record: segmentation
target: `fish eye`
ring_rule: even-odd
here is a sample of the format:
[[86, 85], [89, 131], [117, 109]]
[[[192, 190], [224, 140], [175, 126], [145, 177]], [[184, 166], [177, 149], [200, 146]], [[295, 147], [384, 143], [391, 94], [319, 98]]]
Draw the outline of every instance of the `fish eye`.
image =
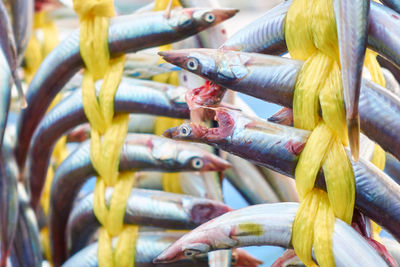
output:
[[187, 125], [182, 125], [179, 130], [180, 135], [185, 137], [190, 135], [191, 131], [190, 127], [186, 126]]
[[215, 15], [212, 13], [206, 13], [204, 17], [204, 20], [209, 23], [213, 23], [215, 20]]
[[236, 265], [238, 261], [238, 259], [236, 255], [232, 255], [231, 259], [231, 263], [232, 265]]
[[198, 254], [198, 252], [190, 249], [188, 249], [183, 252], [183, 253], [185, 257], [191, 257], [197, 254]]
[[201, 169], [204, 165], [204, 163], [202, 159], [200, 158], [195, 158], [193, 159], [192, 160], [192, 166], [196, 169]]
[[199, 65], [199, 64], [198, 60], [194, 58], [190, 58], [187, 62], [186, 65], [188, 69], [193, 71], [197, 70], [197, 69]]

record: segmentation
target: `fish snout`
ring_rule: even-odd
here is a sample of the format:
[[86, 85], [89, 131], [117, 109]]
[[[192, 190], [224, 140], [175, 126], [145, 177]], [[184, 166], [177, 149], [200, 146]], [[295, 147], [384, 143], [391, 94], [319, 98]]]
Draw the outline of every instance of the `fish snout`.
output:
[[166, 61], [170, 63], [183, 68], [189, 55], [189, 53], [184, 51], [174, 50], [170, 50], [172, 51], [162, 51], [158, 52], [159, 57], [160, 56]]
[[174, 127], [169, 129], [168, 129], [162, 134], [164, 137], [173, 139], [178, 136], [179, 136], [179, 129], [178, 127]]
[[232, 17], [237, 13], [239, 12], [239, 9], [227, 8], [223, 8], [225, 9], [216, 9], [212, 12], [215, 16], [216, 19], [215, 20], [214, 24], [217, 24], [222, 22]]
[[227, 161], [213, 154], [209, 154], [211, 155], [206, 155], [204, 158], [204, 164], [202, 169], [200, 170], [203, 171], [218, 171], [220, 172], [225, 170], [229, 168], [231, 168], [231, 164]]

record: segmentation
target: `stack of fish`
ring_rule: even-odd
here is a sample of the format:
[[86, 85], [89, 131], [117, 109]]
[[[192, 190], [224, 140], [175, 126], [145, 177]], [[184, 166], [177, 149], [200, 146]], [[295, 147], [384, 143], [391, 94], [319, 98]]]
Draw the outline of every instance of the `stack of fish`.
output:
[[[152, 3], [128, 15], [120, 15], [110, 20], [108, 42], [111, 56], [129, 52], [123, 77], [114, 99], [115, 113], [130, 113], [129, 133], [122, 150], [119, 171], [136, 171], [136, 188], [132, 188], [125, 212], [124, 223], [139, 225], [140, 229], [136, 243], [135, 266], [260, 266], [262, 262], [239, 247], [272, 245], [288, 249], [272, 266], [303, 266], [292, 249], [292, 226], [299, 204], [293, 177], [297, 162], [311, 132], [293, 127], [292, 107], [295, 83], [304, 62], [278, 56], [287, 53], [284, 30], [286, 15], [292, 1], [283, 2], [229, 37], [222, 23], [235, 15], [239, 10], [219, 7], [214, 0], [180, 0], [183, 7], [154, 13]], [[27, 63], [25, 52], [32, 30], [34, 9], [38, 12], [72, 14], [72, 1], [32, 0], [0, 0], [0, 95], [1, 99], [0, 112], [0, 197], [0, 266], [42, 266], [46, 261], [55, 266], [97, 266], [97, 231], [100, 225], [95, 216], [92, 178], [98, 174], [90, 161], [90, 127], [83, 108], [81, 83], [83, 62], [79, 48], [79, 31], [64, 27], [69, 34], [44, 58], [31, 81], [23, 70]], [[364, 77], [359, 92], [350, 91], [350, 100], [345, 103], [359, 115], [362, 134], [359, 160], [352, 162], [356, 185], [356, 206], [353, 228], [337, 218], [332, 239], [334, 259], [337, 266], [398, 266], [400, 258], [400, 100], [400, 30], [400, 0], [386, 0], [384, 5], [368, 1], [369, 13], [365, 20], [368, 25], [367, 46], [378, 53], [385, 69], [386, 89]], [[261, 119], [234, 91], [282, 106], [282, 110], [267, 120]], [[227, 179], [251, 206], [235, 211], [223, 202], [222, 179]], [[156, 116], [185, 119], [186, 123], [165, 131], [164, 136], [155, 136]], [[386, 165], [383, 172], [371, 164], [371, 139], [386, 151]], [[162, 173], [179, 173], [181, 194], [164, 192]], [[69, 155], [58, 165], [52, 157], [55, 145], [65, 135]], [[179, 71], [180, 86], [152, 81], [152, 76]], [[370, 219], [384, 228], [390, 237], [382, 238], [382, 243], [373, 239]], [[175, 50], [156, 53], [153, 47], [174, 43]], [[18, 88], [20, 107], [14, 105], [11, 90], [13, 83]], [[51, 167], [57, 165], [47, 193], [45, 186]], [[324, 176], [321, 170], [315, 186], [325, 190]], [[107, 188], [105, 198], [108, 206], [113, 189]], [[57, 94], [62, 94], [61, 102], [50, 107]], [[347, 46], [347, 39], [339, 39], [340, 45]], [[77, 20], [75, 16], [68, 15], [68, 20]], [[46, 208], [42, 200], [46, 198], [49, 204]], [[352, 95], [359, 95], [358, 104]], [[95, 84], [98, 91], [101, 85], [100, 81]], [[47, 19], [61, 19], [55, 15]], [[23, 87], [27, 87], [25, 101]], [[160, 55], [166, 62], [160, 64]]]

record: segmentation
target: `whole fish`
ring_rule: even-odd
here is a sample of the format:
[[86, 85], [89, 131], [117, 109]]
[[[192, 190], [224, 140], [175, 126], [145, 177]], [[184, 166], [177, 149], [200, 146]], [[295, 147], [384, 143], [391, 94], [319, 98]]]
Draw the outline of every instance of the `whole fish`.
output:
[[2, 0], [0, 3], [0, 50], [2, 50], [7, 61], [8, 65], [10, 69], [11, 75], [17, 88], [20, 99], [20, 104], [22, 108], [25, 108], [27, 105], [24, 95], [21, 83], [20, 78], [17, 72], [18, 63], [17, 54], [17, 50], [14, 37], [12, 30], [11, 22], [5, 7]]
[[[163, 135], [177, 139], [206, 143], [215, 147], [249, 160], [258, 165], [266, 167], [288, 176], [294, 177], [296, 165], [300, 154], [303, 149], [310, 132], [303, 130], [276, 124], [257, 118], [251, 118], [243, 115], [236, 111], [219, 108], [215, 110], [215, 119], [220, 125], [216, 128], [209, 128], [191, 123], [167, 130]], [[400, 212], [400, 187], [388, 176], [366, 160], [361, 159], [357, 162], [352, 162], [356, 186], [356, 197], [355, 204], [357, 208], [380, 225], [386, 228], [396, 239], [400, 241]], [[320, 172], [315, 185], [324, 189], [323, 174]]]
[[[302, 62], [280, 57], [232, 51], [221, 51], [210, 49], [185, 49], [166, 52], [159, 52], [165, 60], [188, 70], [222, 86], [271, 102], [288, 107], [292, 107], [294, 88]], [[369, 138], [376, 142], [384, 149], [400, 159], [400, 105], [400, 99], [375, 83], [363, 79], [360, 95], [359, 109], [361, 128]]]
[[[146, 48], [153, 47], [181, 40], [196, 33], [221, 22], [233, 16], [238, 11], [234, 9], [219, 9], [202, 8], [198, 9], [176, 9], [172, 10], [167, 19], [164, 12], [153, 12], [135, 15], [123, 16], [110, 19], [109, 34], [109, 48], [111, 55], [122, 53], [135, 52]], [[29, 105], [28, 108], [22, 111], [18, 124], [18, 141], [15, 150], [18, 165], [21, 169], [25, 162], [25, 158], [33, 133], [46, 111], [52, 100], [70, 78], [82, 67], [83, 63], [79, 51], [79, 31], [76, 31], [57, 46], [47, 57], [43, 62], [29, 86], [27, 93], [27, 97]], [[214, 18], [212, 20], [208, 19], [209, 15]]]
[[32, 29], [34, 8], [34, 0], [13, 0], [9, 2], [11, 2], [11, 6], [13, 17], [12, 24], [15, 38], [18, 63], [21, 64], [24, 54], [26, 48], [29, 40]]
[[[270, 245], [291, 248], [292, 225], [298, 208], [298, 203], [276, 203], [274, 204], [261, 204], [252, 206], [229, 212], [220, 216], [215, 219], [204, 224], [186, 234], [169, 247], [152, 262], [157, 263], [168, 263], [180, 260], [195, 258], [197, 255], [214, 250], [257, 245]], [[387, 266], [386, 262], [377, 253], [355, 230], [339, 219], [336, 219], [332, 241], [332, 248], [336, 266]]]
[[[150, 135], [130, 134], [127, 138], [121, 154], [121, 160], [119, 166], [121, 171], [130, 170], [130, 171], [143, 170], [156, 170], [166, 172], [191, 171], [222, 171], [229, 167], [229, 163], [213, 154], [196, 146], [177, 142], [169, 142], [170, 140], [161, 137]], [[78, 193], [79, 189], [88, 178], [97, 174], [96, 173], [90, 161], [90, 147], [88, 142], [86, 142], [69, 156], [58, 168], [54, 176], [51, 189], [50, 220], [50, 230], [52, 241], [53, 254], [52, 254], [55, 265], [59, 265], [65, 258], [65, 248], [64, 235], [67, 219], [72, 208], [72, 201]], [[38, 203], [38, 194], [34, 194], [39, 190], [33, 191], [32, 198], [37, 201], [31, 203]]]
[[0, 50], [0, 89], [1, 87], [0, 94], [1, 103], [0, 106], [0, 147], [2, 147], [4, 135], [5, 130], [8, 117], [9, 107], [10, 107], [11, 93], [11, 75], [9, 67], [8, 67], [6, 59], [1, 49]]
[[16, 231], [16, 227], [18, 218], [18, 198], [17, 183], [18, 171], [12, 151], [9, 139], [7, 137], [1, 150], [0, 161], [0, 194], [1, 198], [0, 213], [1, 245], [1, 249], [0, 266], [6, 266], [8, 257], [10, 252]]
[[[222, 214], [231, 210], [230, 208], [221, 202], [203, 198], [199, 198], [183, 195], [157, 191], [138, 189], [132, 189], [126, 208], [124, 219], [124, 224], [135, 224], [159, 227], [170, 229], [192, 229], [201, 224]], [[94, 214], [93, 207], [93, 193], [83, 199], [73, 208], [69, 217], [66, 234], [68, 238], [68, 250], [70, 255], [74, 254], [88, 244], [89, 239], [100, 225]], [[106, 192], [106, 201], [108, 206], [110, 201], [113, 189], [109, 188]]]
[[[152, 261], [165, 249], [182, 236], [185, 232], [139, 232], [139, 233], [136, 245], [135, 263], [135, 267], [182, 267], [186, 266], [201, 267], [207, 267], [207, 254], [200, 255], [194, 259], [185, 259], [181, 261], [166, 265], [162, 264], [153, 264]], [[62, 265], [64, 267], [93, 267], [97, 266], [97, 243], [93, 243], [75, 254]], [[256, 267], [262, 262], [252, 256], [242, 249], [234, 249], [232, 257], [232, 266], [243, 267]]]
[[[51, 153], [56, 142], [63, 134], [74, 127], [87, 121], [83, 108], [81, 90], [76, 90], [74, 93], [62, 101], [51, 110], [43, 119], [39, 125], [32, 139], [31, 147], [28, 154], [27, 175], [26, 179], [30, 179], [32, 186], [32, 192], [36, 194], [41, 191], [47, 171], [47, 168], [50, 161]], [[189, 111], [185, 103], [184, 98], [187, 88], [170, 86], [163, 84], [162, 88], [152, 89], [161, 85], [157, 83], [148, 83], [150, 87], [136, 84], [134, 79], [124, 78], [121, 83], [116, 93], [114, 100], [114, 108], [116, 112], [144, 113], [179, 118], [188, 118]], [[33, 198], [34, 207], [36, 207], [36, 201], [35, 196]], [[100, 88], [101, 82], [95, 84]]]
[[13, 245], [13, 251], [16, 255], [16, 258], [20, 261], [18, 266], [25, 267], [42, 267], [42, 254], [41, 247], [39, 239], [39, 232], [35, 214], [29, 205], [29, 198], [22, 184], [18, 184], [18, 189], [20, 198], [19, 201], [19, 211], [16, 234]]
[[383, 3], [400, 14], [400, 1], [398, 0], [382, 0]]
[[252, 164], [246, 160], [228, 153], [227, 160], [232, 164], [232, 168], [224, 173], [228, 180], [248, 202], [251, 205], [266, 203], [273, 203], [282, 201], [280, 200], [271, 187], [266, 181], [263, 176], [257, 168], [257, 167]]
[[359, 155], [360, 129], [360, 120], [358, 112], [358, 106], [361, 83], [364, 61], [367, 44], [368, 17], [370, 2], [369, 0], [334, 0], [333, 2], [337, 28], [339, 48], [341, 71], [343, 90], [346, 112], [346, 119], [349, 139], [349, 143], [353, 159], [357, 162]]

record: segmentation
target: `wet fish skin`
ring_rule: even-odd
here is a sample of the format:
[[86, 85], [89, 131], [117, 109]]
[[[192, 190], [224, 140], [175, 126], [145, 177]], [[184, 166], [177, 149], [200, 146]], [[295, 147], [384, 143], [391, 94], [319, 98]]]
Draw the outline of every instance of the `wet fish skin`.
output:
[[[47, 171], [47, 167], [50, 161], [51, 153], [56, 141], [65, 133], [74, 127], [87, 121], [83, 108], [81, 90], [76, 90], [75, 92], [60, 103], [45, 116], [39, 125], [33, 137], [28, 156], [26, 179], [30, 179], [34, 195], [32, 202], [34, 209], [37, 205], [38, 201], [36, 198], [41, 191]], [[151, 82], [137, 82], [135, 79], [123, 78], [114, 99], [114, 107], [116, 112], [144, 113], [171, 117], [180, 118], [189, 118], [189, 111], [185, 103], [184, 97], [187, 89], [182, 87], [168, 86], [168, 85]], [[100, 87], [101, 81], [95, 84]]]
[[225, 176], [229, 181], [240, 193], [247, 201], [251, 205], [266, 203], [275, 203], [281, 201], [275, 193], [271, 187], [260, 172], [256, 167], [246, 160], [228, 153], [227, 160], [232, 164], [232, 168], [224, 173]]
[[[295, 84], [302, 62], [286, 58], [250, 53], [227, 51], [222, 51], [210, 49], [184, 49], [159, 53], [169, 62], [189, 70], [187, 64], [193, 61], [199, 66], [195, 69], [192, 68], [192, 72], [225, 87], [280, 105], [291, 108]], [[399, 98], [373, 82], [363, 80], [360, 94], [359, 105], [360, 122], [361, 128], [367, 136], [400, 160], [400, 141], [398, 133], [400, 132], [400, 98]]]
[[[128, 53], [181, 40], [196, 33], [219, 23], [233, 16], [238, 11], [234, 9], [216, 9], [204, 8], [202, 9], [176, 9], [172, 11], [169, 19], [164, 19], [165, 12], [153, 12], [136, 15], [122, 16], [110, 19], [110, 23], [108, 40], [110, 53], [113, 55], [120, 53]], [[69, 79], [81, 68], [83, 63], [79, 53], [79, 32], [75, 31], [65, 40], [58, 45], [47, 57], [42, 64], [31, 83], [27, 92], [27, 97], [29, 105], [27, 109], [23, 110], [18, 125], [18, 141], [15, 151], [18, 166], [22, 169], [25, 163], [25, 157], [33, 134], [40, 121], [44, 115], [51, 101]], [[214, 22], [209, 23], [204, 20], [203, 15], [213, 13], [215, 17]]]
[[[271, 245], [291, 248], [292, 224], [298, 207], [298, 203], [277, 203], [273, 204], [261, 204], [247, 207], [224, 214], [213, 220], [202, 225], [186, 234], [156, 258], [153, 262], [158, 263], [167, 263], [182, 259], [189, 258], [188, 252], [194, 255], [214, 250], [255, 245]], [[337, 219], [335, 223], [334, 232], [332, 237], [334, 258], [337, 266], [364, 266], [364, 264], [378, 266], [388, 266], [383, 260], [354, 229], [343, 222]]]
[[400, 13], [400, 1], [396, 0], [382, 0], [383, 3], [398, 13]]
[[[206, 143], [213, 146], [246, 159], [257, 165], [271, 169], [290, 177], [294, 177], [294, 173], [298, 158], [305, 144], [310, 132], [285, 126], [274, 124], [258, 118], [251, 118], [243, 115], [236, 111], [220, 108], [214, 109], [216, 113], [215, 119], [219, 122], [219, 128], [207, 128], [203, 126], [188, 124], [183, 124], [178, 127], [167, 130], [164, 135], [175, 139]], [[400, 240], [400, 193], [400, 187], [389, 177], [369, 162], [361, 158], [356, 162], [352, 162], [356, 186], [356, 207], [366, 215], [387, 229], [396, 239]], [[320, 172], [315, 185], [324, 189], [323, 173]]]
[[11, 93], [11, 75], [10, 70], [7, 64], [6, 59], [3, 53], [0, 48], [0, 89], [1, 87], [0, 94], [1, 103], [0, 106], [0, 147], [2, 147], [4, 135], [5, 130], [8, 117], [9, 107], [10, 109]]
[[16, 235], [14, 240], [13, 247], [13, 251], [16, 255], [16, 258], [19, 259], [20, 266], [27, 267], [42, 267], [42, 254], [41, 247], [39, 239], [39, 232], [35, 214], [29, 205], [29, 198], [22, 184], [18, 184], [18, 189], [20, 198], [19, 201], [19, 212]]
[[343, 90], [346, 112], [346, 117], [349, 141], [352, 156], [355, 161], [359, 159], [360, 133], [360, 120], [358, 112], [358, 106], [361, 83], [365, 54], [367, 46], [367, 41], [368, 17], [370, 2], [369, 0], [333, 0], [338, 36], [341, 71]]
[[10, 69], [11, 75], [17, 88], [19, 95], [20, 95], [21, 107], [26, 107], [26, 101], [23, 92], [21, 83], [20, 78], [17, 72], [18, 63], [17, 58], [17, 51], [16, 47], [10, 19], [3, 3], [3, 1], [0, 1], [0, 47], [3, 52], [7, 62]]
[[400, 184], [400, 162], [394, 157], [391, 154], [387, 153], [386, 154], [385, 167], [384, 172], [388, 174], [396, 183]]
[[279, 55], [287, 52], [286, 42], [284, 36], [284, 21], [286, 17], [286, 14], [290, 6], [292, 1], [286, 1], [267, 11], [264, 15], [263, 15], [241, 29], [231, 36], [219, 49], [225, 50], [260, 53], [275, 55]]
[[[125, 224], [135, 224], [159, 227], [170, 229], [192, 229], [201, 224], [222, 214], [231, 210], [230, 208], [221, 202], [208, 199], [192, 197], [190, 196], [150, 190], [136, 189], [132, 189], [128, 202], [124, 219]], [[85, 246], [92, 235], [100, 225], [95, 216], [93, 210], [93, 193], [83, 199], [73, 208], [69, 217], [66, 233], [68, 240], [68, 250], [70, 255], [74, 254]], [[113, 190], [111, 188], [106, 191], [106, 201], [109, 204]]]
[[11, 0], [11, 6], [13, 17], [13, 22], [12, 24], [15, 38], [17, 55], [18, 60], [19, 64], [23, 61], [24, 53], [28, 43], [32, 29], [34, 8], [34, 0]]
[[10, 142], [7, 137], [1, 150], [0, 161], [0, 193], [1, 199], [0, 212], [1, 246], [1, 253], [0, 266], [6, 266], [7, 262], [7, 257], [9, 256], [15, 236], [18, 217], [18, 213], [19, 205], [18, 200], [17, 181], [18, 171], [12, 151]]
[[[164, 138], [152, 135], [130, 134], [127, 138], [123, 147], [119, 166], [121, 171], [128, 170], [148, 170], [168, 172], [187, 171], [217, 170], [222, 171], [228, 167], [229, 163], [219, 158], [213, 154], [205, 150], [193, 145], [189, 145], [185, 143], [171, 142]], [[89, 142], [85, 142], [81, 147], [76, 150], [59, 166], [54, 176], [51, 189], [50, 224], [50, 230], [53, 250], [52, 254], [55, 265], [61, 264], [64, 259], [65, 247], [64, 234], [68, 216], [72, 207], [72, 202], [64, 199], [73, 200], [78, 193], [79, 189], [88, 178], [97, 175], [90, 161], [90, 152]], [[196, 164], [200, 159], [203, 163], [203, 167], [199, 168]], [[37, 193], [34, 202], [38, 203]], [[32, 199], [36, 195], [32, 193]]]

